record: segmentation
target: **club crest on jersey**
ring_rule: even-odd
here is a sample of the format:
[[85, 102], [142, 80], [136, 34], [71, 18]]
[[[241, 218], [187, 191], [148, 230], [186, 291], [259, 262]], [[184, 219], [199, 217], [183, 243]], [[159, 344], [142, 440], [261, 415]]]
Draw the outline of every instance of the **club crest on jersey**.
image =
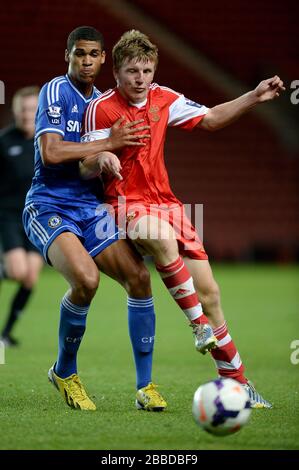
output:
[[60, 125], [61, 123], [61, 107], [52, 105], [50, 105], [46, 112], [48, 117], [49, 122], [54, 125]]
[[127, 223], [128, 223], [133, 220], [134, 220], [134, 219], [137, 215], [137, 213], [135, 212], [129, 212], [131, 213], [127, 213], [126, 219]]
[[155, 105], [152, 105], [149, 110], [150, 113], [158, 113], [160, 110], [159, 106]]
[[152, 105], [149, 110], [150, 116], [149, 116], [152, 121], [156, 122], [160, 120], [160, 116], [159, 113], [160, 109], [159, 106], [155, 105]]
[[61, 217], [56, 215], [55, 216], [51, 216], [48, 221], [48, 224], [50, 228], [56, 228], [61, 225], [62, 221]]

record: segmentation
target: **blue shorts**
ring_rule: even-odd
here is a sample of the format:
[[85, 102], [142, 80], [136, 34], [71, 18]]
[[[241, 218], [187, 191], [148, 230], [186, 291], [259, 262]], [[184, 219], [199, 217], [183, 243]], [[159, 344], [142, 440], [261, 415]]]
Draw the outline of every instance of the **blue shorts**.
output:
[[75, 234], [81, 241], [87, 252], [94, 257], [114, 242], [118, 240], [118, 229], [113, 219], [107, 210], [105, 204], [101, 204], [96, 200], [93, 202], [83, 202], [81, 207], [73, 206], [69, 204], [56, 206], [54, 201], [26, 204], [23, 213], [23, 223], [26, 234], [30, 241], [39, 251], [44, 257], [47, 263], [51, 264], [47, 256], [48, 248], [58, 235], [64, 232], [70, 232]]

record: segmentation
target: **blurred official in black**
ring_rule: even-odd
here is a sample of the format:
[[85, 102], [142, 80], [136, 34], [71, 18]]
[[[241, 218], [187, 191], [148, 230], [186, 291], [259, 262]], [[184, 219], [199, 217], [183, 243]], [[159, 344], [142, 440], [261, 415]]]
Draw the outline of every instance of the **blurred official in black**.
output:
[[4, 327], [0, 339], [8, 346], [15, 346], [19, 343], [11, 334], [16, 321], [28, 302], [39, 275], [43, 262], [42, 258], [27, 238], [22, 225], [22, 213], [24, 205], [25, 196], [31, 184], [34, 165], [34, 136], [35, 128], [34, 123], [38, 100], [39, 87], [32, 86], [20, 89], [15, 93], [12, 103], [12, 107], [15, 123], [0, 132], [0, 243], [2, 248], [3, 258], [1, 278], [13, 279], [19, 283], [18, 289], [12, 300]]

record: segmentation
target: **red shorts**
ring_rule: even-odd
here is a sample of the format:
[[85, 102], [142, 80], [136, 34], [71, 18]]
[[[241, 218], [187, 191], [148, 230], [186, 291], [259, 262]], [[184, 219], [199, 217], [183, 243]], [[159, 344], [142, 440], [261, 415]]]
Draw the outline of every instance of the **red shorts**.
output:
[[203, 260], [207, 260], [208, 256], [204, 248], [203, 244], [198, 235], [195, 228], [187, 216], [183, 205], [174, 204], [152, 205], [147, 205], [140, 203], [130, 204], [115, 208], [117, 213], [119, 230], [125, 230], [127, 234], [129, 230], [133, 230], [139, 220], [143, 217], [149, 215], [168, 222], [173, 228], [175, 232], [180, 254], [192, 259]]

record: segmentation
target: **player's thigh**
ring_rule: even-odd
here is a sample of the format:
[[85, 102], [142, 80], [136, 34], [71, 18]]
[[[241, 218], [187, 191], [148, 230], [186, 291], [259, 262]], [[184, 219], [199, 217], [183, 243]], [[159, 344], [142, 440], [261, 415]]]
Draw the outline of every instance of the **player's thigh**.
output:
[[27, 254], [23, 247], [18, 247], [8, 250], [10, 251], [5, 252], [3, 257], [5, 270], [8, 277], [15, 280], [19, 282], [23, 282], [27, 275]]
[[44, 264], [44, 260], [40, 254], [34, 251], [31, 251], [27, 252], [27, 274], [26, 279], [24, 283], [28, 288], [32, 288], [36, 283], [38, 279], [41, 270]]
[[150, 276], [141, 256], [140, 256], [132, 245], [130, 241], [120, 239], [109, 246], [95, 257], [94, 260], [100, 270], [124, 286], [126, 286], [127, 282], [132, 282], [137, 281], [148, 287], [149, 294], [150, 296]]
[[187, 257], [184, 257], [184, 261], [193, 279], [194, 286], [198, 294], [200, 299], [212, 293], [215, 294], [219, 294], [219, 290], [218, 285], [215, 280], [213, 274], [212, 269], [208, 260], [203, 260], [191, 259]]
[[166, 221], [158, 217], [151, 215], [144, 215], [136, 222], [130, 226], [129, 224], [127, 232], [130, 239], [145, 249], [147, 253], [153, 255], [159, 251], [172, 251], [176, 252], [178, 248], [175, 231], [171, 225]]
[[61, 232], [51, 244], [48, 249], [47, 255], [54, 268], [61, 273], [70, 284], [73, 287], [83, 284], [87, 285], [92, 289], [97, 287], [99, 279], [99, 275], [97, 267], [95, 263], [82, 244], [78, 237], [74, 234], [70, 232]]

